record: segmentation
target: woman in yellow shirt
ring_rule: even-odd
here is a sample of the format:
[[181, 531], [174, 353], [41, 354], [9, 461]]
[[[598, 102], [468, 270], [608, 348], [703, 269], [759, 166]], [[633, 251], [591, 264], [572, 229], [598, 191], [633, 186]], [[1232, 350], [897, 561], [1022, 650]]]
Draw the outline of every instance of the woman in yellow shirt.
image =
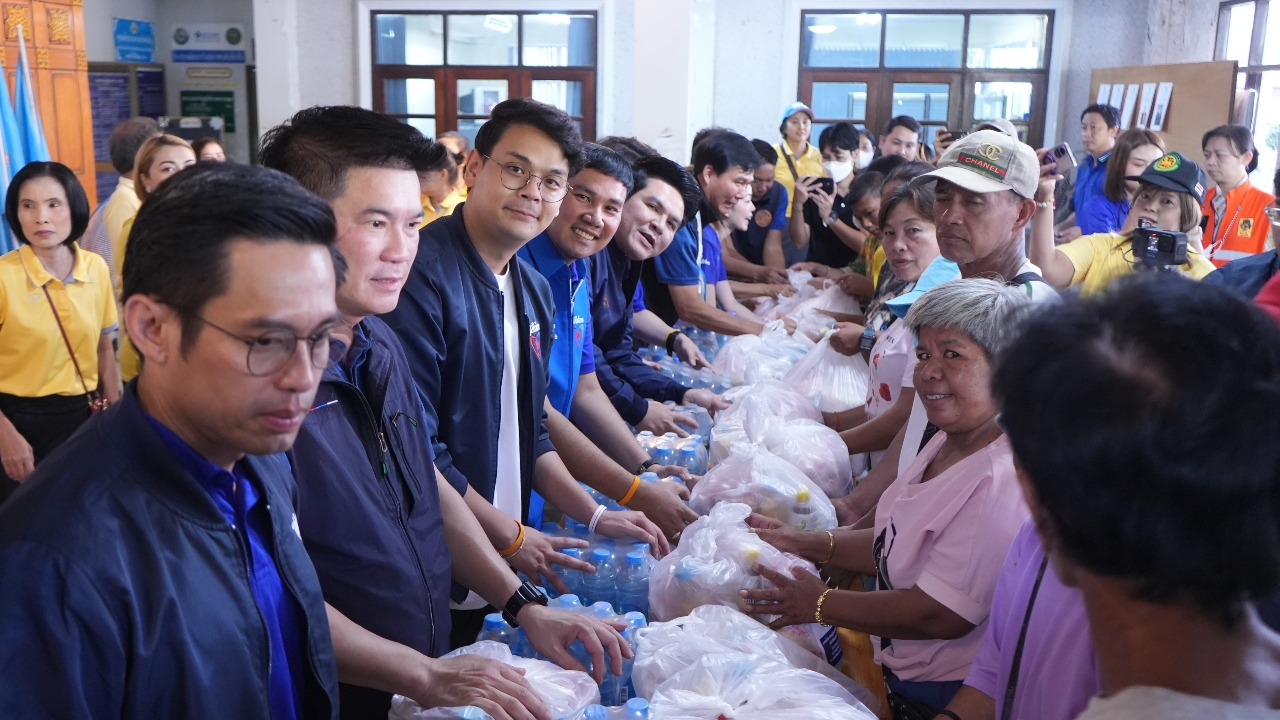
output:
[[[148, 140], [141, 146], [135, 160], [135, 190], [140, 200], [145, 202], [146, 198], [158, 188], [161, 183], [173, 175], [195, 164], [197, 160], [195, 151], [187, 141], [177, 136], [166, 134]], [[127, 382], [137, 376], [140, 370], [140, 357], [128, 337], [127, 332], [121, 332], [120, 363], [122, 381]], [[131, 217], [124, 223], [121, 246], [114, 254], [122, 272], [130, 232], [135, 218]]]
[[5, 475], [0, 480], [0, 503], [91, 415], [91, 391], [98, 391], [107, 405], [122, 395], [112, 338], [119, 320], [109, 270], [102, 257], [78, 247], [77, 241], [88, 225], [90, 213], [86, 194], [70, 168], [55, 162], [32, 162], [20, 170], [10, 184], [5, 201], [6, 219], [20, 247], [0, 257], [0, 457]]
[[[1173, 151], [1162, 156], [1139, 175], [1127, 178], [1138, 181], [1138, 188], [1129, 213], [1119, 233], [1100, 233], [1083, 236], [1055, 248], [1053, 236], [1053, 199], [1057, 176], [1053, 167], [1043, 168], [1032, 224], [1030, 261], [1038, 266], [1045, 281], [1057, 290], [1079, 285], [1082, 296], [1100, 293], [1113, 281], [1134, 271], [1135, 261], [1131, 243], [1135, 230], [1141, 226], [1187, 234], [1187, 262], [1178, 266], [1178, 271], [1198, 280], [1216, 269], [1202, 254], [1200, 220], [1207, 177], [1197, 164]], [[1043, 157], [1045, 149], [1038, 152]]]
[[419, 174], [422, 207], [424, 212], [423, 225], [451, 214], [457, 205], [463, 202], [464, 198], [456, 189], [460, 171], [449, 148], [440, 141], [432, 144], [426, 153]]
[[[775, 181], [781, 184], [787, 190], [789, 201], [794, 199], [796, 178], [808, 175], [819, 177], [827, 176], [820, 151], [809, 142], [812, 130], [813, 112], [808, 106], [801, 102], [794, 102], [784, 109], [779, 130], [784, 139], [773, 146], [780, 158], [775, 168]], [[791, 214], [792, 202], [787, 203], [787, 217]]]

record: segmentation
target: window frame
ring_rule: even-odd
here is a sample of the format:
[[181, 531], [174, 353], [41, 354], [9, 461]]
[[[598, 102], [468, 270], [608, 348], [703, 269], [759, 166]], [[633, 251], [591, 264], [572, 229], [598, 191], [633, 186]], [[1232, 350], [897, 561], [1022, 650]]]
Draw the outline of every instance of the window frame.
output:
[[[505, 78], [508, 83], [508, 98], [530, 97], [533, 80], [557, 80], [581, 82], [583, 86], [582, 115], [572, 117], [580, 122], [582, 138], [595, 140], [597, 119], [596, 86], [599, 68], [601, 37], [600, 13], [595, 10], [574, 9], [570, 10], [543, 9], [535, 10], [437, 10], [433, 9], [391, 10], [370, 9], [369, 13], [371, 89], [373, 109], [401, 120], [432, 117], [436, 124], [436, 134], [457, 130], [460, 118], [457, 109], [456, 84], [459, 79], [490, 79]], [[524, 64], [524, 17], [549, 14], [588, 15], [592, 17], [595, 36], [589, 65], [537, 66]], [[449, 16], [516, 15], [516, 65], [473, 65], [449, 63]], [[378, 19], [379, 15], [437, 15], [443, 18], [441, 39], [444, 63], [436, 65], [382, 64], [378, 62]], [[385, 80], [417, 78], [435, 80], [435, 114], [391, 113], [386, 110]], [[467, 114], [463, 119], [476, 119], [483, 116]]]
[[[868, 84], [867, 116], [864, 123], [855, 123], [877, 135], [892, 116], [893, 85], [898, 82], [946, 84], [951, 87], [945, 127], [967, 131], [978, 121], [971, 119], [975, 103], [974, 85], [981, 81], [1030, 82], [1032, 86], [1031, 116], [1028, 122], [1014, 122], [1015, 126], [1027, 127], [1027, 143], [1037, 147], [1043, 144], [1056, 17], [1056, 11], [1050, 8], [1040, 9], [954, 9], [848, 8], [823, 8], [799, 9], [799, 27], [798, 98], [812, 107], [813, 82], [859, 82]], [[967, 65], [972, 17], [980, 15], [1019, 15], [1042, 16], [1046, 18], [1042, 67], [1031, 69], [979, 68]], [[960, 66], [944, 68], [884, 66], [889, 15], [962, 15], [964, 20], [960, 51]], [[881, 16], [878, 67], [812, 67], [807, 65], [811, 39], [805, 22], [806, 15], [838, 15], [843, 14], [875, 14]], [[846, 118], [815, 118], [815, 124], [846, 121]], [[944, 124], [936, 121], [922, 122], [923, 126]]]

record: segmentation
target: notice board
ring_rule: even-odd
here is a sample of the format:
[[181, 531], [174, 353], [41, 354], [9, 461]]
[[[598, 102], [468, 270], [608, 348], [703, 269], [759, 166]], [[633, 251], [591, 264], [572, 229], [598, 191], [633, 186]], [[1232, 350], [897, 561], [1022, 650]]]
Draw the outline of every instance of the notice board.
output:
[[1235, 92], [1237, 63], [1233, 61], [1215, 61], [1209, 62], [1094, 69], [1092, 73], [1089, 98], [1090, 104], [1097, 98], [1100, 84], [1124, 85], [1171, 82], [1173, 87], [1161, 135], [1165, 142], [1166, 150], [1176, 151], [1198, 163], [1202, 157], [1201, 138], [1206, 131], [1231, 121]]

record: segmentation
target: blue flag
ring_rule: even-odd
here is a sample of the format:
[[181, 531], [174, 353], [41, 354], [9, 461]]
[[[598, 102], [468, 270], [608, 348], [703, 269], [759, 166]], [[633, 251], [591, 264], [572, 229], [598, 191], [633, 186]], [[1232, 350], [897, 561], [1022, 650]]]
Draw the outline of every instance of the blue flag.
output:
[[[30, 71], [22, 29], [19, 27], [20, 52], [15, 91], [15, 110], [18, 129], [20, 133], [24, 152], [24, 164], [39, 161], [50, 161], [51, 157], [46, 139], [44, 134], [31, 80]], [[11, 171], [16, 172], [21, 166], [14, 167], [11, 163]]]
[[2, 141], [5, 158], [4, 169], [6, 185], [9, 179], [26, 164], [26, 154], [15, 109], [10, 97], [9, 89], [2, 61], [0, 61], [0, 134]]

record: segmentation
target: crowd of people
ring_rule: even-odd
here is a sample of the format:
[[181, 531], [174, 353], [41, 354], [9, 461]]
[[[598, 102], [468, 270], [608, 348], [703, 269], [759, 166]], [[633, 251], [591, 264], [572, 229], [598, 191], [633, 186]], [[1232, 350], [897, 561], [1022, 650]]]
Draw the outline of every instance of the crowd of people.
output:
[[[18, 247], [0, 262], [0, 717], [385, 718], [396, 694], [429, 708], [476, 706], [498, 720], [552, 717], [520, 670], [476, 656], [440, 657], [475, 640], [490, 612], [523, 630], [535, 652], [565, 668], [589, 670], [568, 648], [581, 642], [597, 683], [633, 655], [617, 622], [549, 607], [542, 587], [568, 593], [565, 571], [593, 572], [582, 537], [547, 530], [564, 520], [665, 556], [697, 515], [686, 502], [699, 479], [684, 466], [658, 464], [636, 440], [636, 432], [691, 434], [699, 425], [672, 405], [727, 410], [721, 394], [680, 384], [637, 353], [652, 344], [696, 371], [711, 366], [687, 328], [733, 336], [765, 332], [764, 306], [796, 293], [799, 272], [858, 301], [862, 314], [836, 316], [829, 347], [870, 367], [866, 404], [823, 416], [865, 468], [850, 495], [833, 499], [841, 528], [803, 531], [757, 514], [747, 520], [759, 538], [822, 569], [785, 575], [757, 566], [767, 583], [741, 595], [772, 627], [819, 622], [869, 634], [886, 683], [886, 717], [957, 720], [1280, 716], [1280, 455], [1280, 281], [1270, 219], [1280, 220], [1276, 197], [1249, 182], [1259, 154], [1247, 127], [1208, 128], [1201, 165], [1147, 130], [1120, 131], [1116, 108], [1091, 104], [1081, 115], [1082, 163], [1027, 145], [1004, 119], [939, 134], [931, 146], [915, 118], [895, 117], [877, 133], [841, 121], [813, 133], [814, 112], [798, 101], [783, 110], [776, 144], [715, 126], [696, 135], [687, 168], [629, 136], [584, 142], [568, 114], [528, 98], [500, 102], [472, 140], [453, 131], [432, 140], [402, 121], [357, 107], [310, 107], [263, 135], [259, 167], [229, 162], [217, 140], [183, 141], [141, 116], [121, 123], [108, 139], [120, 184], [94, 213], [76, 176], [59, 162], [31, 162], [10, 183], [4, 214]], [[678, 482], [641, 482], [649, 471]]]

